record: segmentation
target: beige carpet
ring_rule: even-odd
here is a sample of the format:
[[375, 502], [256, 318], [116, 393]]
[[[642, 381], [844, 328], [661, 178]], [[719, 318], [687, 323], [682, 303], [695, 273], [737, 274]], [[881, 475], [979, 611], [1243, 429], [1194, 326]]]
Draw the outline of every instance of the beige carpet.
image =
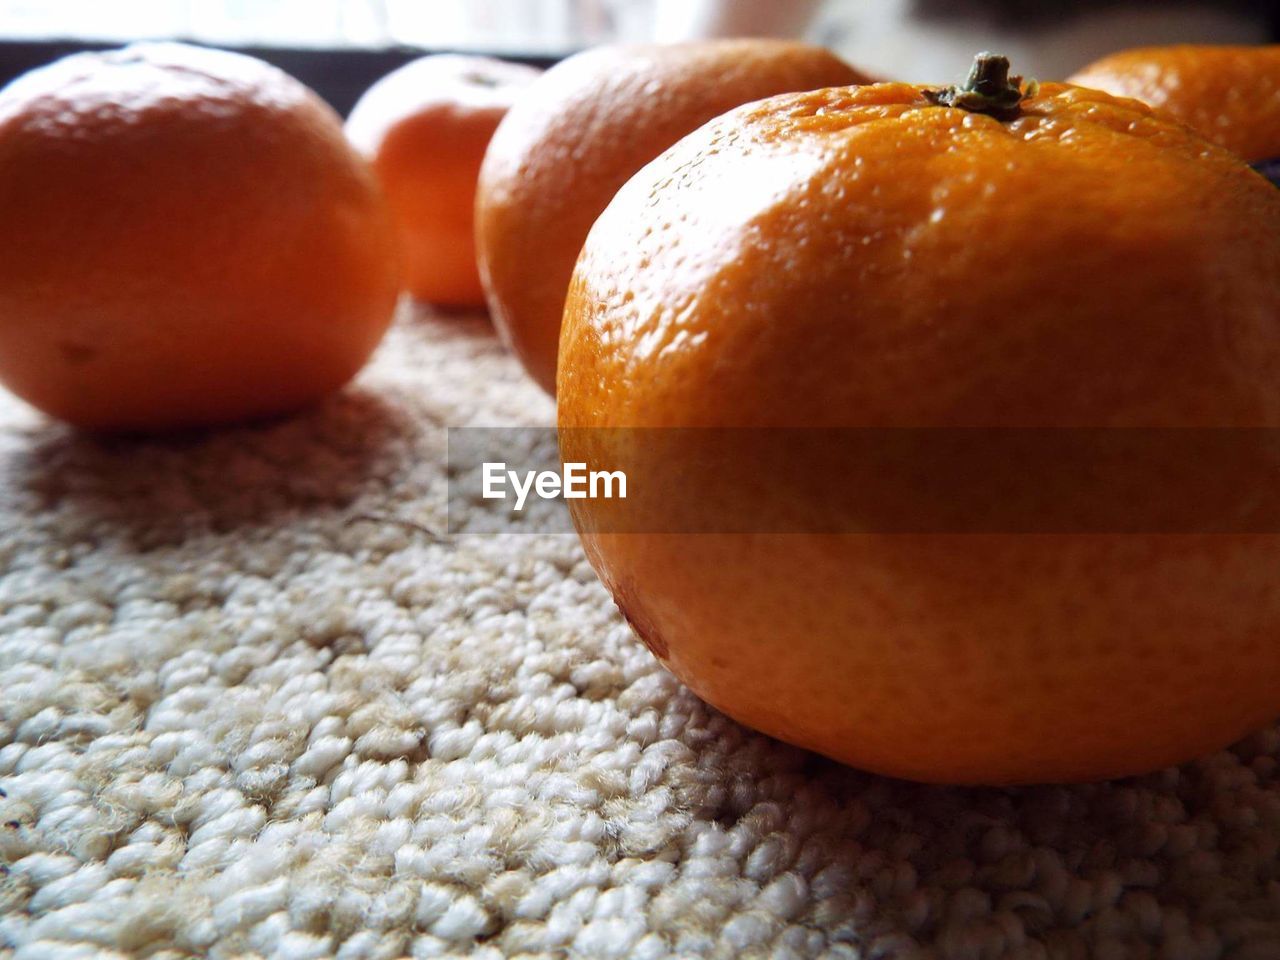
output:
[[997, 790], [925, 788], [861, 774], [750, 733], [699, 703], [630, 637], [571, 536], [469, 536], [442, 543], [417, 527], [444, 527], [443, 425], [547, 423], [552, 411], [476, 319], [406, 316], [358, 383], [318, 412], [287, 422], [165, 442], [90, 439], [46, 423], [7, 398], [0, 404], [0, 954], [24, 959], [108, 956], [572, 957], [1123, 958], [1273, 960], [1280, 957], [1280, 732], [1271, 729], [1214, 758], [1133, 781], [1068, 788]]

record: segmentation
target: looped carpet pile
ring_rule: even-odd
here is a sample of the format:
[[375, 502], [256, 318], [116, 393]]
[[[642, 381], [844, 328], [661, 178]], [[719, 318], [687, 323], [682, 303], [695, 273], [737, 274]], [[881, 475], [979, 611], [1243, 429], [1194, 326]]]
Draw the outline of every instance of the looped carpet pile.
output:
[[1096, 785], [1007, 790], [926, 788], [856, 772], [750, 732], [697, 701], [630, 636], [571, 535], [433, 536], [445, 528], [445, 425], [549, 424], [552, 408], [501, 350], [483, 320], [405, 313], [373, 364], [353, 386], [315, 412], [275, 424], [162, 440], [88, 438], [42, 420], [13, 400], [0, 401], [0, 952], [22, 959], [103, 956], [437, 957], [760, 957], [1273, 960], [1280, 957], [1280, 732], [1271, 728], [1217, 756], [1144, 778]]

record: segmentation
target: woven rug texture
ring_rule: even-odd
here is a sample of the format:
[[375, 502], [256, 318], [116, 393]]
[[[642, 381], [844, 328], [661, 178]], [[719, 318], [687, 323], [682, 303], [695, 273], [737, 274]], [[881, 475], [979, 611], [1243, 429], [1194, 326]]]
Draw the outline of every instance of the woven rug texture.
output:
[[371, 367], [320, 410], [277, 423], [160, 440], [91, 438], [46, 421], [10, 399], [0, 401], [0, 953], [21, 960], [85, 957], [803, 957], [1070, 960], [1279, 960], [1280, 943], [1280, 731], [1270, 728], [1211, 758], [1141, 778], [1094, 785], [999, 790], [922, 787], [857, 772], [751, 732], [699, 702], [634, 640], [570, 534], [444, 537], [445, 426], [551, 424], [553, 411], [479, 319], [405, 311]]

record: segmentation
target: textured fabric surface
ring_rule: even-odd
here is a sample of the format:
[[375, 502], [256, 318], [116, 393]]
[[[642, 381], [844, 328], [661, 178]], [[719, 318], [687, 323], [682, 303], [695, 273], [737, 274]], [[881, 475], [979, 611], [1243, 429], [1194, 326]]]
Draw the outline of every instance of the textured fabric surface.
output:
[[749, 732], [698, 702], [631, 637], [571, 536], [470, 536], [441, 541], [445, 482], [443, 425], [549, 423], [552, 410], [477, 319], [405, 316], [359, 382], [318, 411], [285, 422], [161, 441], [90, 439], [49, 423], [5, 399], [0, 416], [0, 954], [28, 958], [110, 955], [409, 956], [1119, 958], [1273, 960], [1280, 957], [1280, 732], [1268, 730], [1215, 757], [1136, 780], [1084, 786], [1009, 790], [924, 788], [856, 772]]

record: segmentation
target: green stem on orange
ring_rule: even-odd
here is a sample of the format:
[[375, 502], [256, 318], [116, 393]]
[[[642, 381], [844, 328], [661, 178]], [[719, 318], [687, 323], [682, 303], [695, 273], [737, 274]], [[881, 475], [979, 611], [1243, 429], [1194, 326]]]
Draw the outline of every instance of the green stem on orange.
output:
[[1018, 117], [1024, 97], [1034, 95], [1039, 85], [1033, 79], [1025, 84], [1020, 76], [1009, 76], [1010, 63], [1006, 57], [984, 52], [976, 56], [967, 79], [963, 85], [925, 91], [925, 96], [931, 103], [986, 114], [1001, 120], [1010, 120]]

